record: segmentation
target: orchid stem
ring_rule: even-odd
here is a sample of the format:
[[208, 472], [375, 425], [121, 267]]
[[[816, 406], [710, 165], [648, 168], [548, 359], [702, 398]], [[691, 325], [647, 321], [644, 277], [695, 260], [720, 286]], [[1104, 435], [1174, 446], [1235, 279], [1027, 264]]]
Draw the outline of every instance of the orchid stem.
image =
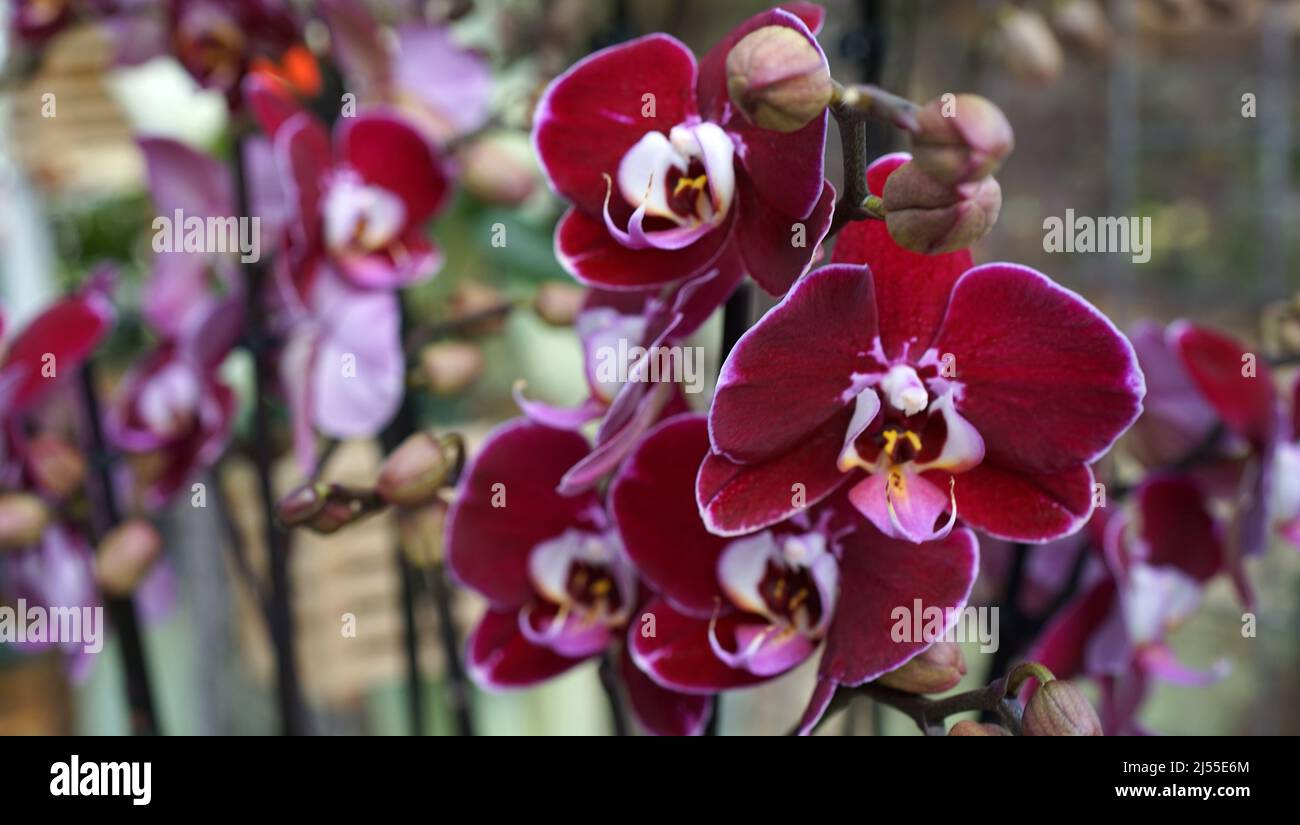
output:
[[[288, 534], [277, 521], [271, 475], [273, 461], [268, 387], [275, 377], [271, 353], [261, 346], [267, 335], [267, 320], [262, 301], [265, 271], [260, 262], [245, 264], [248, 276], [246, 285], [246, 343], [254, 362], [254, 396], [252, 432], [253, 454], [263, 506], [262, 511], [263, 531], [268, 557], [270, 576], [268, 623], [276, 664], [278, 705], [282, 734], [299, 735], [305, 732], [306, 719], [296, 660], [292, 608], [292, 588], [288, 564]], [[244, 160], [245, 141], [242, 136], [235, 141], [233, 163], [240, 215], [249, 215], [252, 211]]]
[[907, 715], [926, 736], [946, 736], [945, 720], [948, 716], [969, 711], [983, 711], [996, 714], [1000, 723], [1015, 735], [1019, 735], [1022, 710], [1017, 699], [1008, 694], [1006, 678], [1000, 678], [984, 687], [938, 699], [904, 692], [872, 682], [851, 688], [841, 687], [827, 709], [824, 719], [836, 711], [845, 708], [854, 697], [867, 697], [883, 705], [891, 707]]
[[[148, 670], [147, 659], [134, 602], [131, 596], [112, 596], [104, 594], [105, 606], [117, 634], [122, 658], [131, 730], [134, 735], [156, 735], [160, 733]], [[117, 525], [120, 518], [113, 485], [112, 472], [107, 461], [99, 465], [96, 479], [97, 495], [91, 496], [92, 507], [91, 522], [93, 544], [97, 545], [107, 532]], [[103, 455], [105, 442], [96, 390], [93, 361], [88, 360], [81, 371], [81, 392], [92, 455]]]
[[610, 652], [606, 651], [602, 657], [599, 667], [599, 678], [608, 702], [615, 737], [629, 735], [626, 713], [618, 679], [615, 672], [614, 660]]

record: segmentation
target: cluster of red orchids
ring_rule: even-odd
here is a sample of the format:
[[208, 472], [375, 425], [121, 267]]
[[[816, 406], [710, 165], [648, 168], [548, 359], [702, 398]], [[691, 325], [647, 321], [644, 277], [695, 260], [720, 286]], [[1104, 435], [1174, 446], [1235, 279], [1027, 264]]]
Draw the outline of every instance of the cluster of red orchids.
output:
[[[707, 729], [717, 693], [766, 683], [818, 656], [815, 687], [795, 729], [811, 732], [840, 694], [874, 682], [919, 693], [949, 690], [966, 671], [959, 652], [932, 636], [897, 638], [898, 611], [917, 605], [942, 610], [941, 636], [1013, 553], [1028, 555], [1019, 612], [1064, 600], [1020, 652], [1061, 676], [1097, 679], [1106, 733], [1131, 733], [1152, 677], [1198, 683], [1220, 677], [1223, 664], [1200, 671], [1176, 661], [1164, 639], [1221, 572], [1252, 603], [1245, 561], [1262, 553], [1276, 532], [1300, 545], [1300, 385], [1287, 394], [1241, 342], [1189, 323], [1137, 325], [1127, 337], [1085, 299], [1025, 265], [974, 263], [969, 247], [994, 226], [1001, 197], [993, 172], [1012, 147], [1011, 127], [991, 103], [966, 94], [919, 107], [874, 88], [836, 85], [817, 41], [823, 10], [797, 2], [753, 16], [699, 58], [672, 36], [652, 34], [593, 53], [553, 80], [536, 103], [532, 140], [546, 180], [568, 206], [554, 233], [557, 259], [588, 291], [574, 324], [584, 346], [589, 399], [570, 410], [515, 394], [525, 416], [496, 428], [466, 467], [445, 527], [447, 567], [488, 605], [465, 650], [469, 673], [484, 688], [529, 687], [595, 658], [607, 663], [645, 730], [694, 735]], [[140, 140], [158, 214], [257, 217], [262, 228], [265, 277], [251, 278], [231, 253], [159, 251], [141, 300], [153, 344], [120, 379], [103, 417], [106, 446], [132, 458], [110, 481], [145, 515], [167, 506], [228, 449], [240, 401], [221, 367], [237, 346], [274, 361], [302, 476], [314, 477], [319, 439], [374, 438], [393, 420], [407, 388], [400, 291], [435, 276], [442, 259], [428, 232], [455, 187], [454, 145], [487, 120], [488, 66], [433, 25], [409, 24], [387, 39], [356, 0], [322, 2], [334, 58], [362, 97], [360, 109], [329, 124], [310, 103], [322, 80], [293, 9], [277, 1], [18, 2], [13, 25], [25, 40], [40, 41], [78, 17], [108, 22], [127, 61], [169, 51], [204, 85], [222, 91], [243, 125], [233, 167], [169, 138]], [[95, 598], [96, 561], [68, 503], [86, 478], [75, 376], [114, 324], [112, 273], [101, 271], [10, 339], [0, 366], [0, 528], [12, 585], [72, 590], [45, 598], [75, 605]], [[653, 368], [658, 355], [681, 347], [749, 280], [780, 301], [733, 343], [706, 412], [693, 411], [683, 385]], [[829, 115], [886, 120], [910, 135], [912, 153], [881, 156], [838, 194], [823, 169]], [[129, 593], [145, 572], [137, 537], [125, 551], [138, 574], [97, 574]], [[615, 380], [595, 368], [602, 352], [638, 352]], [[1124, 434], [1142, 473], [1126, 475], [1107, 455]]]

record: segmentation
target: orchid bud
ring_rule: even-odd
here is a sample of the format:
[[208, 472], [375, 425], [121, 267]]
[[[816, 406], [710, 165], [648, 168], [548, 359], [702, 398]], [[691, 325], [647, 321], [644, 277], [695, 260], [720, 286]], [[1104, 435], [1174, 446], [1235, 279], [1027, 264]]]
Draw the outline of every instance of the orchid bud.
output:
[[966, 672], [966, 666], [960, 646], [954, 643], [941, 641], [933, 644], [926, 650], [913, 658], [901, 667], [882, 676], [877, 681], [882, 685], [909, 693], [918, 694], [940, 693], [951, 689], [959, 683]]
[[1011, 126], [999, 108], [979, 95], [962, 94], [931, 101], [916, 112], [918, 131], [912, 135], [913, 161], [919, 169], [938, 182], [949, 186], [978, 180], [993, 174], [1015, 145]]
[[537, 188], [538, 180], [536, 168], [532, 158], [530, 145], [526, 136], [507, 132], [493, 132], [476, 139], [466, 146], [460, 155], [461, 181], [466, 191], [482, 201], [500, 206], [516, 206], [527, 200]]
[[987, 234], [996, 222], [1001, 205], [1001, 191], [996, 179], [990, 177], [952, 187], [945, 186], [922, 172], [912, 161], [893, 171], [885, 184], [883, 199], [888, 231], [892, 239], [903, 247], [922, 254], [938, 254], [969, 247]]
[[1051, 19], [1052, 26], [1062, 39], [1094, 54], [1105, 54], [1109, 49], [1112, 37], [1112, 30], [1104, 12], [1097, 0], [1067, 0], [1054, 10]]
[[571, 326], [581, 312], [587, 291], [578, 285], [549, 280], [538, 288], [534, 302], [535, 311], [545, 322], [554, 326]]
[[727, 89], [733, 103], [754, 123], [763, 128], [786, 133], [797, 131], [824, 113], [832, 98], [833, 86], [825, 56], [802, 32], [786, 26], [772, 25], [759, 28], [742, 38], [728, 54], [726, 61]]
[[314, 482], [295, 489], [280, 500], [276, 506], [277, 517], [288, 527], [302, 527], [324, 535], [331, 534], [383, 508], [386, 503], [376, 494], [367, 490], [356, 490], [337, 484]]
[[66, 499], [80, 489], [86, 478], [87, 463], [81, 452], [63, 439], [50, 433], [42, 433], [28, 441], [28, 468], [36, 484], [41, 490], [58, 499]]
[[486, 361], [481, 349], [473, 343], [456, 341], [448, 341], [428, 345], [420, 352], [420, 364], [423, 375], [434, 395], [449, 396], [460, 393], [474, 383], [484, 372]]
[[1022, 734], [1028, 736], [1102, 736], [1102, 729], [1098, 716], [1081, 692], [1070, 683], [1057, 679], [1039, 685], [1025, 708], [1022, 720]]
[[452, 320], [462, 323], [464, 331], [469, 334], [479, 336], [493, 335], [502, 331], [509, 305], [500, 291], [488, 285], [466, 280], [458, 285], [449, 303]]
[[112, 596], [126, 596], [131, 594], [148, 573], [162, 553], [162, 538], [158, 531], [147, 521], [136, 519], [122, 524], [110, 531], [101, 541], [95, 563], [95, 576], [102, 590]]
[[434, 498], [418, 507], [402, 509], [398, 515], [399, 530], [402, 540], [402, 548], [411, 564], [422, 569], [433, 567], [442, 562], [445, 527], [449, 506], [442, 498]]
[[381, 467], [376, 490], [382, 498], [394, 505], [413, 506], [421, 504], [436, 496], [439, 489], [447, 483], [452, 465], [444, 451], [443, 445], [431, 433], [419, 432], [408, 437], [386, 458]]
[[50, 520], [50, 513], [44, 503], [36, 496], [22, 493], [0, 495], [0, 550], [20, 549], [31, 545], [39, 541]]
[[971, 720], [963, 720], [956, 723], [948, 732], [948, 736], [1011, 736], [1010, 731], [999, 725], [988, 723], [981, 723]]
[[1063, 69], [1064, 57], [1060, 46], [1043, 17], [1035, 11], [1018, 7], [1008, 7], [1000, 17], [995, 36], [995, 50], [1008, 70], [1020, 78], [1033, 82], [1047, 84], [1056, 79]]

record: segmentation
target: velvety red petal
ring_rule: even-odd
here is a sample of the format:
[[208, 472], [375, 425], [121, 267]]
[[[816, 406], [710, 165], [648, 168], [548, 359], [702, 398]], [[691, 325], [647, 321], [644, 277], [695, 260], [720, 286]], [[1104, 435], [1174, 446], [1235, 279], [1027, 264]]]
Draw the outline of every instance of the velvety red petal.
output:
[[[978, 544], [972, 531], [959, 527], [943, 539], [919, 544], [887, 538], [865, 522], [860, 529], [841, 540], [840, 567], [840, 595], [828, 634], [819, 672], [822, 676], [847, 685], [858, 685], [895, 669], [929, 647], [933, 640], [913, 637], [912, 626], [914, 607], [919, 600], [922, 611], [931, 608], [954, 611], [945, 629], [955, 622], [967, 599], [978, 571]], [[906, 621], [907, 633], [895, 633], [895, 626]], [[908, 618], [900, 620], [896, 611], [906, 609]], [[918, 618], [924, 631], [924, 612]]]
[[1084, 674], [1087, 643], [1107, 619], [1115, 605], [1116, 589], [1113, 579], [1106, 578], [1099, 581], [1067, 605], [1048, 625], [1028, 658], [1045, 666], [1058, 678], [1067, 679]]
[[[696, 61], [688, 48], [668, 35], [654, 34], [601, 50], [578, 62], [550, 84], [539, 102], [534, 118], [533, 144], [553, 189], [591, 215], [600, 216], [608, 186], [603, 175], [616, 176], [623, 156], [645, 133], [654, 130], [665, 133], [697, 111], [694, 99]], [[643, 116], [651, 105], [654, 117]]]
[[1147, 563], [1154, 565], [1174, 565], [1199, 581], [1205, 581], [1217, 573], [1223, 565], [1223, 546], [1218, 526], [1207, 509], [1203, 494], [1191, 480], [1179, 476], [1166, 476], [1149, 479], [1136, 492], [1142, 537], [1147, 547]]
[[[923, 255], [901, 247], [892, 240], [883, 221], [866, 220], [849, 223], [837, 236], [832, 262], [868, 265], [872, 272], [880, 314], [879, 331], [885, 354], [893, 359], [908, 353], [917, 357], [929, 347], [943, 319], [954, 283], [973, 265], [970, 252], [966, 249], [939, 255]], [[870, 191], [879, 196], [889, 173], [910, 159], [906, 154], [897, 153], [880, 158], [868, 168], [868, 183]]]
[[813, 430], [852, 404], [858, 393], [852, 375], [878, 371], [871, 357], [875, 342], [876, 306], [870, 274], [864, 268], [855, 266], [826, 266], [800, 280], [784, 299], [740, 338], [722, 367], [709, 419], [711, 440], [714, 450], [737, 462], [753, 463], [776, 457], [804, 441]]
[[[646, 604], [640, 616], [635, 616], [629, 630], [628, 642], [630, 653], [638, 668], [657, 684], [667, 689], [693, 694], [712, 694], [724, 690], [757, 684], [769, 678], [758, 676], [746, 670], [732, 668], [717, 658], [709, 642], [709, 619], [692, 618], [676, 611], [664, 599], [658, 598]], [[654, 616], [653, 626], [646, 622], [643, 616]]]
[[90, 290], [56, 302], [30, 322], [11, 343], [0, 366], [0, 372], [9, 372], [16, 383], [10, 390], [10, 412], [16, 412], [34, 405], [63, 377], [74, 375], [108, 332], [115, 319], [115, 312], [107, 296], [96, 290]]
[[[319, 244], [321, 225], [321, 205], [325, 175], [332, 167], [329, 135], [321, 123], [307, 113], [299, 113], [288, 119], [277, 132], [274, 144], [276, 162], [295, 221], [290, 224], [291, 245], [297, 249], [300, 256], [310, 257]], [[294, 272], [295, 281], [308, 280], [310, 273]]]
[[635, 250], [622, 246], [610, 235], [602, 221], [576, 209], [570, 209], [560, 220], [555, 233], [555, 254], [564, 268], [578, 280], [591, 286], [614, 290], [640, 290], [702, 275], [717, 261], [731, 237], [734, 220], [729, 220], [691, 245], [679, 250], [645, 249]]
[[1065, 470], [1099, 458], [1139, 415], [1146, 386], [1131, 345], [1103, 314], [1076, 294], [1057, 285], [1035, 270], [1011, 264], [988, 264], [970, 270], [956, 283], [946, 317], [934, 343], [940, 353], [953, 354], [957, 383], [964, 387], [957, 408], [984, 438], [987, 459], [1002, 467], [1044, 474]]
[[1232, 339], [1215, 331], [1184, 322], [1172, 326], [1170, 330], [1173, 346], [1180, 356], [1192, 379], [1228, 427], [1250, 441], [1257, 449], [1273, 440], [1278, 423], [1276, 391], [1270, 368], [1264, 360], [1256, 356], [1249, 359], [1254, 365], [1254, 371], [1248, 371], [1246, 366], [1250, 350]]
[[665, 689], [652, 681], [636, 667], [625, 647], [619, 659], [619, 673], [628, 695], [631, 711], [644, 730], [654, 735], [671, 736], [695, 736], [703, 733], [712, 714], [712, 700], [709, 696], [691, 695]]
[[338, 135], [338, 154], [341, 160], [357, 172], [366, 180], [400, 196], [406, 208], [407, 226], [417, 226], [438, 211], [449, 192], [448, 181], [440, 161], [431, 145], [410, 125], [397, 115], [383, 112], [372, 112], [357, 117], [344, 119]]
[[968, 524], [992, 536], [1012, 541], [1039, 543], [1071, 534], [1084, 526], [1093, 510], [1093, 472], [1083, 464], [1051, 474], [1035, 474], [1008, 469], [987, 460], [972, 470], [956, 475], [955, 493], [958, 517]]
[[520, 631], [517, 612], [512, 610], [489, 610], [472, 633], [467, 644], [466, 666], [470, 675], [478, 685], [486, 689], [506, 689], [527, 687], [547, 680], [586, 660], [564, 657], [528, 641]]
[[687, 414], [665, 421], [652, 430], [627, 460], [609, 488], [610, 508], [618, 525], [627, 554], [649, 584], [679, 610], [699, 618], [709, 618], [724, 595], [717, 583], [717, 559], [729, 541], [709, 533], [701, 520], [693, 489], [699, 466], [709, 450], [706, 420], [702, 415]]
[[293, 116], [303, 111], [285, 85], [278, 80], [256, 73], [249, 73], [243, 80], [244, 99], [249, 111], [265, 134], [273, 138], [281, 127]]
[[[521, 419], [501, 426], [491, 434], [469, 466], [461, 490], [450, 510], [446, 535], [448, 566], [458, 581], [484, 595], [497, 608], [517, 608], [534, 598], [527, 571], [528, 556], [535, 545], [572, 527], [591, 528], [592, 513], [600, 511], [600, 502], [594, 492], [566, 498], [555, 490], [564, 472], [589, 452], [586, 440], [574, 432], [552, 429]], [[494, 499], [504, 507], [493, 507]]]
[[773, 206], [796, 218], [806, 217], [812, 212], [822, 195], [824, 155], [828, 115], [823, 114], [792, 134], [757, 127], [731, 103], [726, 87], [726, 59], [732, 48], [746, 35], [763, 26], [783, 26], [800, 32], [821, 54], [821, 47], [800, 17], [778, 8], [755, 15], [731, 31], [708, 52], [700, 64], [699, 95], [701, 112], [705, 118], [723, 126], [736, 144], [737, 157], [754, 180], [755, 186]]
[[1203, 445], [1219, 424], [1218, 415], [1206, 401], [1172, 346], [1164, 327], [1151, 321], [1139, 321], [1130, 329], [1129, 335], [1147, 384], [1147, 393], [1143, 402], [1143, 413], [1132, 427], [1130, 440], [1133, 451], [1139, 460], [1150, 467], [1166, 466], [1182, 460]]
[[[742, 176], [740, 186], [743, 210], [738, 220], [737, 243], [749, 274], [768, 293], [775, 296], [784, 295], [795, 281], [811, 264], [820, 243], [829, 228], [835, 202], [835, 190], [829, 182], [825, 182], [821, 196], [811, 214], [806, 219], [795, 219], [770, 204], [754, 187], [747, 176]], [[796, 232], [800, 233], [801, 246], [795, 244]]]
[[[711, 453], [700, 466], [696, 484], [696, 494], [702, 517], [709, 531], [722, 536], [742, 535], [782, 521], [804, 508], [816, 504], [851, 479], [862, 477], [855, 473], [842, 473], [836, 465], [844, 434], [852, 416], [852, 408], [846, 408], [813, 432], [801, 443], [787, 452], [765, 462], [748, 465], [735, 463], [717, 453]], [[803, 507], [795, 502], [801, 495]]]
[[799, 735], [806, 736], [811, 734], [826, 712], [835, 696], [839, 686], [834, 680], [819, 677], [815, 685], [813, 693], [799, 723], [797, 731]]

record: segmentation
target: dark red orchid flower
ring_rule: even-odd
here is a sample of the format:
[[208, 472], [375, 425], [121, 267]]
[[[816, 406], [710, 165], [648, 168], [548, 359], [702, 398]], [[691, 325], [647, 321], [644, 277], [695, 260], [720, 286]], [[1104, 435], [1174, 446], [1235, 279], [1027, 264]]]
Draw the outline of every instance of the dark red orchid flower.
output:
[[[591, 394], [587, 401], [573, 410], [558, 409], [524, 398], [521, 386], [515, 392], [516, 401], [527, 416], [543, 424], [570, 430], [603, 416], [594, 449], [563, 476], [559, 491], [571, 495], [591, 488], [621, 464], [651, 426], [661, 420], [688, 410], [682, 387], [674, 378], [673, 368], [684, 374], [684, 367], [671, 363], [685, 354], [675, 347], [692, 335], [729, 296], [744, 276], [737, 254], [727, 254], [715, 269], [699, 278], [679, 284], [660, 294], [592, 290], [575, 325], [583, 341], [586, 372]], [[613, 353], [638, 354], [622, 367], [626, 375], [611, 381], [606, 374]]]
[[250, 71], [255, 69], [294, 83], [299, 90], [310, 95], [319, 91], [320, 79], [314, 60], [302, 45], [298, 22], [290, 6], [280, 0], [169, 0], [168, 15], [172, 51], [185, 69], [203, 86], [224, 92], [233, 104], [238, 102], [241, 82]]
[[1152, 380], [1144, 413], [1135, 425], [1130, 441], [1133, 452], [1154, 472], [1175, 471], [1193, 481], [1207, 502], [1227, 501], [1234, 515], [1225, 540], [1228, 565], [1243, 603], [1253, 603], [1253, 590], [1244, 570], [1245, 559], [1262, 555], [1268, 546], [1272, 521], [1284, 521], [1289, 481], [1286, 477], [1285, 419], [1269, 364], [1257, 358], [1244, 344], [1220, 332], [1181, 320], [1165, 329], [1151, 322], [1141, 322], [1134, 330], [1133, 339], [1141, 367]]
[[245, 85], [250, 107], [267, 133], [273, 137], [276, 161], [283, 188], [293, 200], [286, 244], [294, 281], [301, 295], [308, 294], [321, 266], [328, 265], [353, 286], [367, 289], [404, 287], [434, 275], [441, 265], [441, 255], [425, 234], [425, 224], [445, 205], [450, 185], [442, 160], [421, 134], [392, 110], [375, 109], [339, 121], [332, 140], [324, 125], [309, 113], [300, 110], [275, 81], [253, 76]]
[[[1198, 608], [1206, 582], [1226, 568], [1221, 525], [1212, 517], [1196, 484], [1184, 477], [1163, 474], [1145, 481], [1135, 492], [1132, 507], [1111, 516], [1099, 509], [1093, 517], [1094, 559], [1084, 575], [1083, 589], [1049, 624], [1029, 655], [1061, 678], [1087, 676], [1097, 679], [1102, 693], [1101, 717], [1108, 736], [1144, 732], [1135, 718], [1154, 678], [1186, 686], [1206, 685], [1226, 676], [1228, 664], [1222, 660], [1203, 672], [1180, 663], [1165, 639]], [[1036, 551], [1047, 555], [1057, 549], [1049, 543]]]
[[[822, 54], [812, 34], [820, 28], [823, 10], [807, 3], [757, 14], [730, 33], [698, 63], [683, 43], [659, 33], [605, 49], [580, 61], [548, 87], [537, 108], [533, 135], [536, 150], [553, 189], [573, 204], [556, 229], [556, 251], [561, 262], [579, 281], [611, 289], [640, 289], [702, 275], [730, 250], [738, 253], [746, 271], [769, 293], [781, 295], [809, 265], [830, 223], [835, 191], [822, 177], [826, 114], [790, 134], [760, 129], [732, 104], [727, 92], [726, 59], [733, 46], [747, 34], [766, 25], [796, 29]], [[791, 242], [802, 230], [803, 244]]]
[[[468, 642], [467, 664], [475, 681], [488, 689], [519, 688], [537, 684], [602, 654], [620, 641], [627, 626], [638, 622], [641, 595], [636, 571], [624, 555], [618, 533], [598, 493], [591, 491], [566, 498], [556, 489], [564, 472], [589, 452], [587, 441], [579, 434], [517, 419], [494, 430], [468, 469], [460, 494], [450, 510], [447, 531], [447, 560], [455, 579], [486, 598], [489, 608]], [[656, 733], [685, 734], [701, 732], [709, 714], [709, 701], [664, 690], [627, 665], [621, 667], [638, 719]]]
[[972, 532], [960, 528], [941, 540], [915, 545], [887, 537], [852, 516], [852, 507], [840, 496], [766, 529], [732, 538], [711, 534], [702, 522], [693, 493], [697, 466], [710, 449], [705, 416], [686, 414], [658, 424], [631, 455], [611, 485], [610, 502], [627, 554], [659, 596], [644, 609], [656, 618], [654, 634], [634, 624], [627, 639], [634, 660], [655, 682], [671, 690], [705, 694], [756, 684], [786, 672], [823, 647], [818, 690], [801, 725], [805, 732], [817, 723], [837, 685], [859, 685], [896, 668], [928, 648], [933, 639], [895, 639], [896, 608], [911, 610], [916, 601], [943, 610], [948, 622], [964, 608], [978, 569], [978, 545]]
[[39, 403], [66, 378], [74, 376], [111, 328], [116, 316], [110, 297], [116, 275], [111, 267], [101, 266], [93, 272], [84, 286], [75, 294], [56, 302], [30, 322], [11, 342], [0, 364], [0, 386], [8, 387], [0, 393], [6, 403], [0, 407], [0, 418], [7, 420], [12, 416], [28, 411]]
[[[1137, 417], [1145, 389], [1131, 345], [1096, 308], [1032, 269], [1008, 263], [972, 267], [969, 251], [924, 257], [896, 246], [881, 221], [852, 224], [839, 238], [832, 264], [809, 274], [738, 342], [722, 369], [709, 420], [712, 449], [699, 474], [699, 503], [710, 531], [735, 536], [777, 523], [792, 514], [790, 486], [801, 484], [812, 504], [848, 483], [851, 503], [885, 535], [914, 542], [943, 537], [959, 517], [993, 536], [1039, 543], [1079, 529], [1092, 510], [1093, 478], [1090, 466]], [[907, 156], [892, 155], [873, 163], [867, 181], [875, 193]]]

